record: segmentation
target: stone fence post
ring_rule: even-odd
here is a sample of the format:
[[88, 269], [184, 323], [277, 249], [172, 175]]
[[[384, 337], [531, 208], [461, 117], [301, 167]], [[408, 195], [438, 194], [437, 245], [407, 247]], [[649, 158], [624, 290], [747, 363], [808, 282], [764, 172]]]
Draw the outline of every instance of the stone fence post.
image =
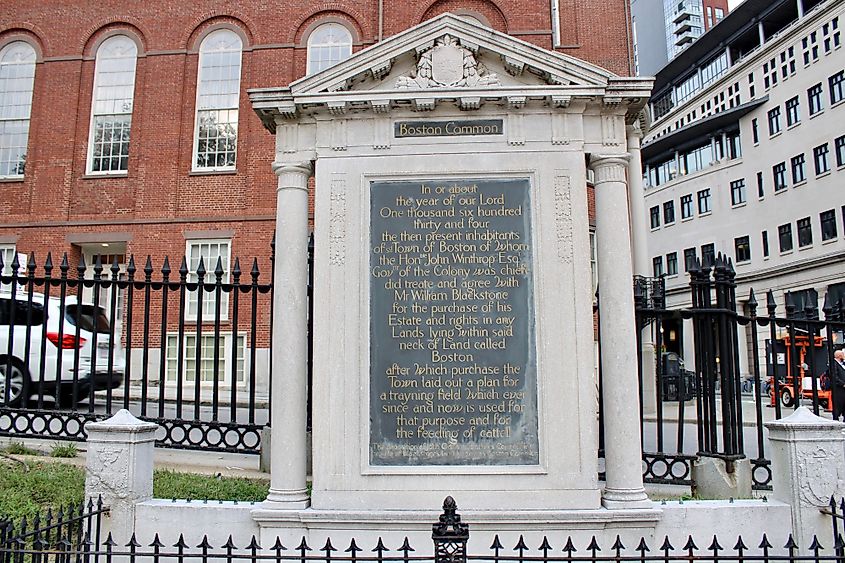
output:
[[153, 457], [155, 434], [158, 428], [156, 424], [139, 420], [127, 410], [122, 409], [105, 421], [86, 423], [85, 428], [88, 436], [87, 442], [85, 492], [87, 498], [101, 496], [104, 505], [110, 509], [109, 517], [105, 519], [106, 533], [111, 532], [115, 541], [121, 546], [129, 541], [135, 528], [135, 514], [136, 504], [153, 498]]
[[782, 419], [764, 424], [769, 432], [773, 494], [774, 498], [791, 505], [793, 536], [802, 555], [812, 555], [810, 548], [815, 534], [823, 547], [829, 550], [833, 547], [831, 517], [821, 513], [820, 509], [828, 506], [831, 495], [835, 495], [839, 500], [845, 491], [845, 435], [843, 431], [845, 424], [816, 416], [805, 407], [799, 407], [793, 414]]

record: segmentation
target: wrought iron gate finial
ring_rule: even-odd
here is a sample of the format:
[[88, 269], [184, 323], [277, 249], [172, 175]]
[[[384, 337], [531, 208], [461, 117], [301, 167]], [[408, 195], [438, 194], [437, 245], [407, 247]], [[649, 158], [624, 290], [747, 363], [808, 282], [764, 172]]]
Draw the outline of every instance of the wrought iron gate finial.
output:
[[453, 497], [447, 496], [443, 504], [443, 513], [439, 517], [439, 521], [432, 526], [432, 537], [434, 544], [434, 563], [466, 563], [466, 545], [469, 535], [469, 525], [461, 522], [461, 518], [457, 511], [457, 505]]

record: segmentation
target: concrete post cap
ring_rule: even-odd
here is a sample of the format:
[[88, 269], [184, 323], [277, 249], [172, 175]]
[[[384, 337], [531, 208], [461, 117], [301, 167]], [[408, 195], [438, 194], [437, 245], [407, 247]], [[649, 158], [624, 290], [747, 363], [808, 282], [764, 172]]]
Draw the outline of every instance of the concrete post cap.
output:
[[87, 433], [96, 432], [136, 433], [154, 432], [158, 429], [158, 425], [154, 423], [140, 420], [133, 415], [127, 409], [121, 409], [108, 419], [101, 421], [93, 421], [85, 424], [85, 429]]
[[770, 430], [833, 430], [845, 428], [845, 423], [817, 416], [805, 406], [800, 406], [790, 415], [778, 420], [765, 423], [766, 428]]

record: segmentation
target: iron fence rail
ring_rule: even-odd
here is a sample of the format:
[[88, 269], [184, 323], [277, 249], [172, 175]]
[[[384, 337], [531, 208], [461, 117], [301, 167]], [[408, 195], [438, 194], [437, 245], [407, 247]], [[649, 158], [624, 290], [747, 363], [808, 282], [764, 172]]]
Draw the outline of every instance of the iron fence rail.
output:
[[[643, 459], [645, 481], [653, 483], [691, 486], [691, 464], [696, 458], [704, 456], [723, 459], [727, 464], [750, 457], [754, 490], [771, 490], [771, 469], [764, 438], [764, 410], [771, 407], [775, 418], [781, 418], [786, 408], [796, 409], [802, 404], [808, 404], [817, 415], [832, 402], [835, 395], [845, 391], [834, 386], [823, 390], [821, 374], [833, 363], [834, 343], [841, 348], [845, 325], [842, 303], [827, 295], [821, 313], [815, 303], [809, 302], [801, 309], [794, 305], [792, 295], [787, 293], [780, 311], [772, 291], [767, 292], [763, 312], [752, 288], [743, 307], [737, 300], [734, 268], [730, 258], [719, 255], [712, 266], [704, 266], [697, 259], [690, 269], [691, 308], [665, 309], [665, 297], [654, 294], [665, 290], [662, 280], [637, 279], [633, 288], [638, 325], [651, 333], [655, 351], [654, 374], [655, 429], [653, 437], [656, 451], [645, 451]], [[663, 351], [667, 343], [663, 328], [671, 321], [687, 321], [693, 333], [682, 335], [679, 347], [692, 349], [694, 356], [693, 372], [667, 374]], [[738, 342], [744, 337], [748, 338], [747, 369], [753, 382], [753, 418], [744, 420], [740, 361], [743, 354]], [[638, 342], [641, 410], [645, 399], [641, 332]], [[687, 424], [695, 425], [696, 451], [691, 453], [686, 442]], [[665, 391], [673, 381], [678, 385], [676, 397], [668, 397]], [[754, 443], [746, 443], [744, 432], [746, 426], [753, 428]], [[768, 348], [761, 346], [761, 333], [767, 334]], [[695, 419], [687, 420], [687, 409], [695, 409]], [[771, 390], [767, 397], [760, 392], [765, 386]], [[647, 430], [644, 421], [641, 430], [645, 441]], [[671, 407], [673, 419], [667, 416], [667, 406]], [[691, 339], [691, 345], [683, 346], [683, 339]], [[778, 362], [778, 353], [784, 356], [783, 365]], [[690, 375], [690, 386], [681, 382]]]
[[84, 422], [110, 416], [118, 407], [127, 409], [140, 418], [159, 423], [158, 445], [176, 448], [255, 453], [260, 449], [261, 428], [269, 422], [269, 408], [259, 409], [268, 393], [270, 342], [270, 283], [262, 283], [257, 258], [249, 271], [242, 271], [238, 257], [227, 273], [219, 256], [212, 272], [207, 271], [202, 258], [194, 271], [189, 271], [186, 258], [174, 273], [166, 256], [157, 272], [149, 255], [140, 271], [131, 255], [124, 272], [115, 258], [111, 266], [103, 265], [98, 257], [90, 270], [81, 257], [73, 277], [66, 253], [56, 271], [49, 253], [39, 273], [33, 254], [23, 266], [15, 256], [8, 275], [0, 276], [0, 435], [85, 440]]
[[[541, 541], [528, 543], [521, 534], [512, 547], [502, 543], [499, 535], [492, 536], [487, 550], [473, 551], [467, 549], [470, 536], [470, 525], [462, 521], [453, 497], [446, 497], [442, 514], [432, 525], [431, 544], [412, 547], [407, 537], [396, 547], [387, 545], [381, 537], [371, 544], [355, 541], [335, 546], [328, 537], [323, 544], [310, 545], [304, 536], [298, 544], [284, 545], [277, 536], [273, 545], [262, 546], [254, 535], [244, 541], [235, 540], [231, 535], [223, 545], [213, 545], [206, 534], [197, 545], [189, 544], [181, 534], [174, 544], [165, 544], [157, 532], [150, 543], [141, 543], [134, 534], [126, 544], [120, 546], [109, 533], [102, 539], [102, 518], [109, 510], [92, 500], [43, 519], [36, 518], [31, 526], [0, 520], [0, 563], [37, 562], [71, 562], [154, 561], [264, 561], [314, 563], [407, 563], [416, 562], [449, 563], [484, 562], [497, 563], [595, 563], [628, 562], [655, 563], [704, 561], [714, 563], [743, 562], [842, 562], [844, 541], [838, 530], [835, 516], [832, 536], [823, 541], [816, 536], [803, 551], [790, 535], [783, 544], [773, 544], [765, 534], [757, 541], [747, 541], [740, 535], [729, 541], [713, 536], [698, 544], [690, 534], [682, 544], [674, 545], [668, 538], [648, 540], [643, 537], [626, 545], [618, 534], [612, 543], [602, 545], [595, 535], [588, 542], [578, 543], [569, 536], [543, 536]], [[836, 514], [836, 503], [831, 499], [832, 513]]]

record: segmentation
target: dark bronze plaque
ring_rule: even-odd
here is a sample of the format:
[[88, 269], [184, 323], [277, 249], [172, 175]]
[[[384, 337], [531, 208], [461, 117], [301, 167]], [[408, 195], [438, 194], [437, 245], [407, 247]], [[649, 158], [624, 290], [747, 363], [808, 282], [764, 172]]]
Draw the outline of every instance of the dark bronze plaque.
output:
[[399, 121], [394, 123], [394, 134], [396, 138], [411, 137], [465, 136], [490, 135], [503, 135], [503, 119], [489, 119], [487, 120], [467, 120], [427, 121], [418, 120], [410, 121]]
[[530, 210], [530, 187], [528, 179], [389, 181], [371, 183], [370, 295], [370, 464], [377, 465], [536, 465], [539, 461]]

